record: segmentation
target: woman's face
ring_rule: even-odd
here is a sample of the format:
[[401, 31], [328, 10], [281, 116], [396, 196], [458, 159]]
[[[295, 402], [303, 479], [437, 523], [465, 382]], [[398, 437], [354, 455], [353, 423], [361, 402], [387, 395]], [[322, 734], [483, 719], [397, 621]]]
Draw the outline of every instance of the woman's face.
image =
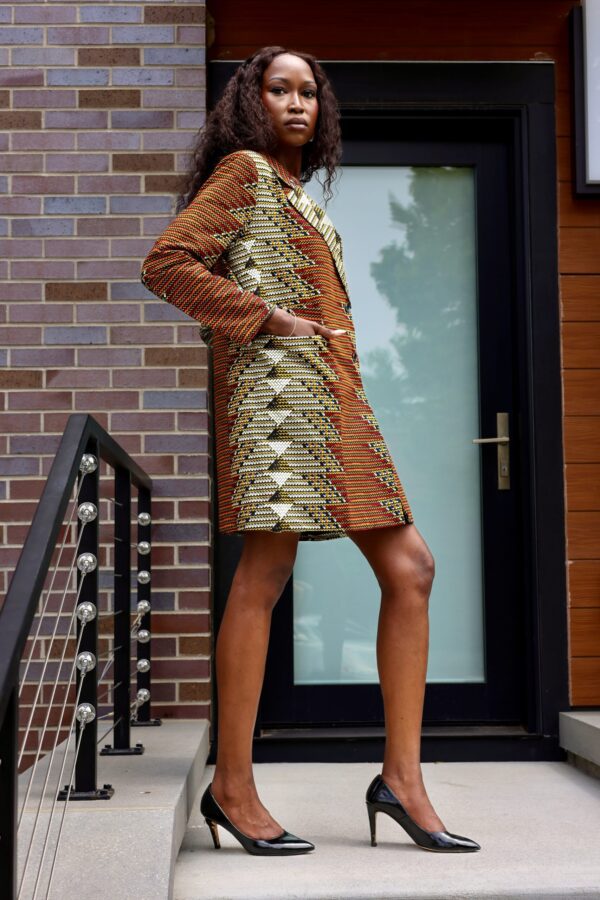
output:
[[263, 73], [262, 88], [262, 101], [272, 117], [275, 129], [280, 145], [288, 147], [301, 147], [314, 136], [318, 115], [317, 87], [311, 67], [302, 59], [292, 54], [285, 53], [276, 56]]

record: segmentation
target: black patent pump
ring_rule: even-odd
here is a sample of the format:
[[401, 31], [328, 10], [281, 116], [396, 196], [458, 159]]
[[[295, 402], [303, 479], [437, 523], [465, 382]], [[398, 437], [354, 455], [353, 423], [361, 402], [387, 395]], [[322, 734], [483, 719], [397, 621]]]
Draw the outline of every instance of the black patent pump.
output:
[[217, 826], [220, 825], [229, 831], [241, 844], [245, 850], [251, 854], [268, 856], [300, 854], [315, 850], [315, 845], [284, 830], [281, 835], [271, 838], [254, 838], [241, 832], [228, 818], [214, 797], [209, 783], [201, 799], [200, 810], [210, 829], [215, 849], [220, 849], [220, 843]]
[[371, 846], [376, 846], [376, 813], [385, 812], [400, 824], [418, 846], [426, 850], [441, 852], [472, 852], [481, 849], [480, 845], [472, 839], [445, 831], [427, 831], [417, 824], [410, 816], [402, 804], [384, 781], [379, 773], [372, 781], [366, 792], [366, 802], [369, 819], [371, 838]]

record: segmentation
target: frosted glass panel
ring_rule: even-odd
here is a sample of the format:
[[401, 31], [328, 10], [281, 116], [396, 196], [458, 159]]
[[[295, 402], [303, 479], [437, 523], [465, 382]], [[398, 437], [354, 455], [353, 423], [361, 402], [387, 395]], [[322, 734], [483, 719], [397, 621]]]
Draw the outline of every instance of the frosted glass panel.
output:
[[[334, 198], [326, 208], [342, 237], [364, 386], [404, 485], [418, 527], [436, 558], [436, 575], [430, 603], [430, 647], [427, 680], [431, 682], [484, 682], [480, 469], [479, 448], [471, 442], [479, 433], [474, 171], [469, 167], [344, 167]], [[333, 541], [299, 543], [294, 575], [294, 674], [296, 684], [377, 683], [375, 647], [380, 590], [370, 567], [354, 543], [347, 537]], [[323, 203], [319, 184], [313, 180], [306, 189], [319, 203]]]

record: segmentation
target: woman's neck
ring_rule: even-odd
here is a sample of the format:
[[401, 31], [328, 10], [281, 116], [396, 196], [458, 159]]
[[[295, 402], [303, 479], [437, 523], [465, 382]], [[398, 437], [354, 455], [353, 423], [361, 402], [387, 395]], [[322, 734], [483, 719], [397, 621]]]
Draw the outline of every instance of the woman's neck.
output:
[[301, 174], [302, 147], [279, 147], [272, 155], [286, 170], [296, 178], [299, 179]]

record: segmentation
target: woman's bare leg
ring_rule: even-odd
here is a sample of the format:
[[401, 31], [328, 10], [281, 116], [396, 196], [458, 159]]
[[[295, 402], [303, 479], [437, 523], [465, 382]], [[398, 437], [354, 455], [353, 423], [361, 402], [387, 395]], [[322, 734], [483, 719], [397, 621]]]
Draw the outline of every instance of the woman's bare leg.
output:
[[218, 701], [218, 742], [216, 764], [211, 789], [216, 800], [236, 827], [252, 837], [268, 838], [280, 835], [284, 829], [260, 802], [254, 780], [252, 765], [252, 740], [264, 676], [272, 612], [293, 570], [299, 537], [298, 533], [257, 531], [245, 533], [242, 554], [235, 572], [218, 635], [215, 654]]
[[377, 661], [385, 712], [386, 738], [382, 777], [418, 824], [428, 830], [445, 830], [445, 825], [435, 812], [423, 784], [420, 762], [421, 731], [429, 642], [429, 597], [434, 575], [434, 561], [429, 549], [414, 524], [354, 531], [348, 533], [371, 565], [381, 589], [381, 601], [377, 637]]

